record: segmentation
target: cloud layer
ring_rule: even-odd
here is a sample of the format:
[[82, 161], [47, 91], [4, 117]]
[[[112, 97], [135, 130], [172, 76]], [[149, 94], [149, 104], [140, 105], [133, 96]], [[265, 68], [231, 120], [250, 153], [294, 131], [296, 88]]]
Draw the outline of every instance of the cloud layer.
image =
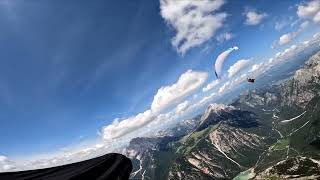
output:
[[160, 0], [160, 5], [161, 15], [166, 22], [175, 30], [175, 35], [172, 39], [171, 42], [177, 52], [183, 55], [187, 52], [190, 48], [198, 46], [202, 44], [212, 38], [217, 30], [222, 27], [227, 15], [226, 13], [219, 13], [217, 12], [225, 2], [222, 0], [217, 0], [213, 1], [207, 0], [196, 1], [172, 0]]
[[309, 21], [303, 21], [305, 22], [301, 23], [299, 29], [296, 31], [284, 34], [280, 37], [277, 44], [281, 46], [282, 45], [288, 44], [289, 43], [296, 37], [304, 31], [309, 25]]
[[[159, 89], [155, 95], [150, 109], [129, 118], [121, 120], [115, 119], [113, 123], [102, 128], [102, 135], [104, 139], [108, 140], [116, 138], [120, 138], [137, 130], [142, 128], [146, 125], [157, 119], [159, 115], [169, 107], [176, 105], [183, 101], [189, 95], [194, 92], [201, 87], [208, 78], [208, 74], [205, 72], [197, 72], [190, 70], [188, 70], [180, 76], [176, 83], [168, 86], [164, 86]], [[179, 108], [182, 108], [180, 104]]]
[[13, 162], [11, 161], [5, 156], [0, 155], [0, 172], [9, 171], [15, 170], [16, 168]]
[[217, 79], [211, 82], [212, 83], [207, 84], [207, 86], [203, 88], [203, 92], [206, 92], [212, 89], [217, 85], [219, 84], [219, 79]]
[[250, 60], [245, 59], [241, 59], [231, 66], [230, 67], [228, 70], [228, 77], [230, 78], [237, 74], [239, 72], [244, 68], [248, 66], [250, 64]]
[[200, 105], [198, 104], [204, 105], [209, 102], [229, 91], [233, 90], [235, 88], [239, 85], [246, 81], [247, 76], [255, 78], [266, 72], [272, 68], [279, 64], [293, 59], [294, 56], [298, 55], [311, 48], [311, 49], [319, 46], [320, 38], [319, 32], [313, 36], [311, 40], [298, 43], [293, 45], [281, 52], [276, 53], [273, 57], [268, 60], [254, 64], [250, 67], [249, 65], [248, 71], [239, 72], [237, 76], [224, 81], [214, 81], [209, 83], [203, 90], [205, 92], [209, 91], [209, 90], [215, 88], [219, 89], [217, 91], [213, 92], [209, 95], [204, 97], [197, 102], [192, 104], [196, 105]]
[[161, 87], [158, 91], [154, 97], [151, 107], [152, 111], [156, 112], [161, 111], [176, 103], [181, 101], [181, 99], [182, 99], [189, 95], [201, 86], [206, 80], [208, 76], [209, 75], [205, 72], [195, 72], [191, 70], [186, 71], [188, 72], [183, 73], [175, 84], [168, 86]]

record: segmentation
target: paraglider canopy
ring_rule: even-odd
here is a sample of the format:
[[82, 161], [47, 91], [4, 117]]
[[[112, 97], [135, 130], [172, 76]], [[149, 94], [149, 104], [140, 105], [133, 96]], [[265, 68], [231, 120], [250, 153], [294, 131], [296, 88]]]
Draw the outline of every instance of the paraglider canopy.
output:
[[223, 65], [225, 61], [229, 55], [232, 51], [237, 50], [240, 48], [236, 46], [234, 46], [223, 52], [218, 56], [215, 62], [214, 69], [216, 77], [219, 79], [221, 78], [221, 73]]

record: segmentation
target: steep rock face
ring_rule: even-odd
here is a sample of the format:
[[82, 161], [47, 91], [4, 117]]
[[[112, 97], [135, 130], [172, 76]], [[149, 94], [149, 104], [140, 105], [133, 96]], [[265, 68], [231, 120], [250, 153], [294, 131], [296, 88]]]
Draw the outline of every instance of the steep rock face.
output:
[[145, 178], [154, 179], [165, 179], [158, 176], [160, 171], [163, 171], [162, 166], [165, 166], [165, 168], [169, 168], [169, 164], [162, 165], [162, 158], [164, 162], [170, 157], [171, 153], [169, 149], [169, 144], [174, 141], [177, 141], [180, 137], [189, 133], [198, 125], [200, 117], [196, 117], [194, 118], [181, 121], [177, 125], [170, 129], [162, 130], [156, 133], [155, 137], [140, 137], [132, 139], [129, 144], [124, 153], [131, 159], [132, 159], [134, 167], [130, 177], [132, 179], [141, 179]]
[[[264, 118], [263, 122], [271, 122], [273, 131], [277, 132], [276, 137], [279, 139], [263, 153], [260, 155], [256, 164], [253, 168], [254, 172], [259, 174], [253, 179], [266, 179], [270, 178], [287, 179], [297, 178], [306, 179], [314, 179], [319, 177], [320, 173], [316, 159], [319, 159], [319, 151], [318, 151], [320, 135], [320, 124], [319, 120], [320, 108], [320, 83], [319, 79], [320, 57], [320, 51], [308, 60], [306, 64], [300, 69], [296, 71], [292, 77], [275, 86], [268, 86], [258, 90], [254, 90], [250, 91], [235, 101], [234, 105], [243, 107], [246, 109], [250, 109]], [[276, 96], [267, 101], [267, 94], [270, 93]], [[303, 158], [300, 156], [306, 156], [309, 158]]]
[[[284, 81], [279, 85], [271, 85], [245, 93], [230, 106], [211, 104], [202, 116], [200, 124], [195, 131], [183, 144], [178, 151], [183, 154], [173, 165], [169, 174], [169, 179], [216, 179], [233, 178], [235, 173], [247, 168], [251, 168], [253, 172], [258, 174], [255, 179], [264, 179], [271, 177], [285, 178], [285, 179], [297, 177], [302, 178], [314, 178], [319, 176], [320, 172], [317, 164], [319, 157], [315, 150], [318, 146], [320, 137], [319, 131], [320, 127], [318, 116], [320, 112], [320, 82], [319, 78], [320, 60], [320, 52], [311, 57], [304, 67], [296, 72], [293, 77]], [[241, 126], [243, 120], [248, 120], [254, 122], [257, 118], [256, 114], [262, 119], [264, 127], [258, 130], [251, 130], [256, 126]], [[316, 158], [299, 158], [299, 155], [308, 155]], [[271, 141], [267, 140], [265, 133], [263, 133], [263, 128], [271, 138]], [[309, 167], [309, 171], [302, 172], [305, 167]], [[293, 166], [295, 169], [288, 168]], [[287, 167], [288, 171], [284, 170]]]
[[238, 109], [233, 106], [229, 106], [221, 104], [210, 104], [201, 118], [201, 121], [199, 125], [196, 130], [196, 131], [200, 131], [204, 129], [205, 129], [211, 125], [214, 125], [222, 121], [232, 126], [245, 127], [253, 127], [258, 125], [258, 122], [256, 121], [256, 117], [254, 113], [247, 111], [242, 111]]
[[170, 142], [177, 140], [182, 136], [187, 134], [196, 127], [199, 123], [199, 118], [195, 117], [197, 118], [193, 119], [184, 120], [180, 122], [174, 127], [170, 129], [164, 130], [162, 130], [156, 133], [155, 137], [138, 137], [131, 140], [128, 147], [126, 148], [125, 152], [129, 157], [134, 158], [139, 156], [143, 156], [144, 153], [148, 151], [159, 151], [167, 148], [167, 144]]
[[129, 145], [128, 149], [133, 149], [138, 153], [143, 153], [143, 152], [145, 149], [158, 150], [159, 148], [158, 144], [160, 140], [155, 138], [145, 138], [140, 137], [132, 139]]
[[281, 85], [281, 95], [283, 98], [283, 102], [282, 100], [283, 105], [290, 105], [295, 104], [303, 108], [315, 97], [320, 95], [319, 89], [320, 83], [320, 52], [318, 52], [318, 53], [311, 57], [304, 67], [296, 71], [292, 79], [286, 82]]
[[270, 106], [271, 107], [277, 106], [281, 100], [279, 90], [277, 86], [267, 86], [267, 87], [256, 90], [257, 89], [248, 91], [241, 95], [240, 96], [232, 105], [241, 107], [241, 105], [245, 105], [253, 109], [262, 109]]
[[204, 113], [201, 118], [201, 122], [202, 121], [209, 118], [210, 115], [216, 114], [223, 111], [228, 111], [235, 110], [236, 108], [232, 106], [228, 106], [223, 104], [210, 104]]
[[248, 149], [256, 149], [260, 147], [261, 147], [263, 138], [255, 134], [246, 132], [246, 131], [240, 128], [237, 128], [231, 127], [222, 123], [220, 126], [209, 134], [209, 138], [212, 144], [221, 151], [227, 154], [232, 157], [235, 157], [239, 155], [244, 155], [240, 151], [244, 151]]
[[133, 170], [130, 176], [130, 178], [141, 178], [148, 174], [152, 168], [154, 163], [154, 158], [153, 151], [161, 149], [159, 147], [159, 145], [160, 139], [154, 138], [134, 138], [136, 139], [132, 139], [128, 147], [126, 148], [125, 153], [133, 162]]
[[[156, 174], [160, 172], [156, 169], [158, 165], [157, 163], [159, 160], [159, 153], [168, 151], [167, 150], [167, 146], [169, 142], [175, 141], [178, 139], [175, 137], [171, 137], [165, 136], [167, 137], [142, 138], [136, 138], [131, 140], [130, 144], [126, 149], [126, 155], [131, 159], [132, 159], [134, 166], [133, 170], [130, 176], [131, 179], [142, 179], [146, 178], [153, 179], [157, 179], [157, 178]], [[168, 157], [163, 157], [166, 158]]]
[[[205, 128], [199, 128], [181, 142], [182, 144], [178, 149], [179, 156], [172, 164], [169, 174], [169, 179], [229, 179], [233, 177], [242, 170], [254, 165], [256, 160], [267, 144], [263, 135], [256, 135], [253, 131], [261, 132], [255, 117], [251, 112], [246, 111], [242, 111], [232, 106], [226, 106], [211, 104], [202, 117], [200, 127], [204, 127], [203, 124], [206, 124]], [[250, 126], [246, 126], [248, 122], [250, 122]]]
[[196, 118], [184, 120], [178, 123], [172, 128], [164, 130], [157, 132], [155, 136], [158, 137], [164, 137], [168, 136], [173, 137], [179, 137], [189, 133], [199, 124], [199, 120], [200, 118], [198, 115]]
[[169, 174], [169, 179], [213, 179], [225, 178], [229, 179], [233, 177], [242, 170], [254, 165], [255, 161], [254, 161], [262, 151], [265, 145], [263, 138], [262, 138], [255, 134], [244, 131], [240, 129], [230, 128], [230, 126], [221, 125], [221, 126], [205, 136], [206, 137], [195, 142], [195, 147], [190, 149], [189, 145], [185, 148], [186, 152], [174, 162]]
[[320, 177], [320, 162], [311, 158], [310, 158], [298, 156], [296, 157], [287, 159], [279, 162], [273, 166], [272, 166], [268, 168], [264, 171], [256, 175], [255, 179], [300, 179], [298, 178], [305, 179], [316, 179]]

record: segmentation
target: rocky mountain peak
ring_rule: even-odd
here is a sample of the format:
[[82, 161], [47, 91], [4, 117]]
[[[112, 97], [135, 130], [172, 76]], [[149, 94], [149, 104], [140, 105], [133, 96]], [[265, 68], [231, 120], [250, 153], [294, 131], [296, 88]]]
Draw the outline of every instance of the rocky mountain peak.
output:
[[257, 126], [258, 122], [256, 120], [256, 116], [252, 113], [248, 111], [243, 111], [235, 107], [230, 105], [216, 104], [210, 104], [201, 118], [201, 121], [199, 125], [196, 130], [200, 131], [210, 126], [210, 125], [214, 125], [220, 122], [222, 122], [231, 126], [240, 127], [242, 127]]
[[237, 109], [235, 107], [222, 104], [218, 104], [214, 103], [213, 104], [209, 104], [208, 108], [206, 110], [203, 115], [202, 114], [201, 121], [202, 121], [208, 118], [210, 114], [214, 113], [218, 113], [222, 111], [228, 111]]
[[318, 53], [314, 55], [307, 61], [306, 65], [302, 68], [296, 71], [294, 75], [293, 80], [297, 81], [298, 82], [303, 85], [305, 85], [314, 79], [314, 77], [319, 77], [320, 73], [320, 52], [318, 52]]
[[316, 87], [319, 86], [320, 82], [320, 52], [318, 52], [309, 59], [304, 66], [304, 67], [296, 71], [292, 79], [282, 84], [282, 88], [281, 94], [283, 98], [283, 103], [287, 105], [295, 104], [303, 108], [308, 104], [309, 101], [319, 94]]

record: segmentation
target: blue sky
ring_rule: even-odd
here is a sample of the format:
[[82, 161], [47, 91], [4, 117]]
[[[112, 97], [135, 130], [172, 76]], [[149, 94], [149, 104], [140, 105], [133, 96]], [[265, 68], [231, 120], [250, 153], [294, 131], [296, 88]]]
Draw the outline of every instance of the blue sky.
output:
[[[229, 59], [224, 66], [224, 73], [228, 74], [228, 68], [240, 59], [249, 60], [242, 72], [248, 72], [253, 65], [265, 61], [295, 44], [312, 38], [315, 33], [319, 31], [318, 22], [315, 18], [317, 12], [298, 12], [299, 7], [307, 7], [309, 3], [296, 0], [271, 1], [267, 0], [248, 1], [218, 0], [222, 5], [217, 5], [207, 13], [215, 17], [219, 14], [224, 14], [220, 23], [207, 26], [215, 31], [212, 34], [208, 33], [201, 37], [203, 42], [191, 45], [196, 40], [191, 38], [190, 44], [184, 39], [179, 42], [191, 46], [184, 51], [171, 44], [180, 27], [175, 12], [166, 16], [161, 12], [160, 8], [170, 8], [157, 1], [144, 0], [126, 1], [105, 1], [101, 0], [91, 1], [44, 1], [1, 0], [0, 5], [0, 124], [0, 154], [14, 158], [28, 154], [33, 155], [40, 153], [53, 152], [67, 146], [101, 138], [97, 133], [98, 131], [105, 140], [108, 133], [104, 129], [118, 118], [116, 122], [133, 118], [139, 113], [148, 112], [143, 115], [151, 119], [142, 124], [145, 128], [161, 114], [170, 114], [179, 105], [188, 105], [218, 91], [218, 87], [208, 92], [203, 92], [202, 88], [215, 79], [212, 68], [215, 58], [223, 51], [234, 45], [240, 46], [240, 50], [230, 55]], [[169, 96], [170, 102], [154, 101], [160, 87], [172, 87], [184, 73], [199, 82], [176, 97]], [[280, 37], [290, 32], [290, 41], [280, 44]], [[160, 102], [161, 110], [155, 110], [152, 105]], [[196, 112], [189, 112], [176, 118], [191, 116]], [[123, 127], [115, 124], [115, 129]], [[189, 24], [198, 27], [193, 21]], [[300, 26], [307, 21], [306, 27]], [[198, 32], [197, 28], [190, 33]], [[188, 38], [188, 32], [183, 38]]]

